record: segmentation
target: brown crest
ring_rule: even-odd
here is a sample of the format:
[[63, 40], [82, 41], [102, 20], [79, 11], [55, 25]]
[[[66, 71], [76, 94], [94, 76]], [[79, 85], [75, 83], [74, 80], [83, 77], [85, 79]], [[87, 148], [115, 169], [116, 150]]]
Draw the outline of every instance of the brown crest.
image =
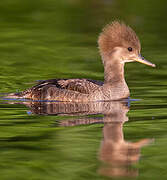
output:
[[103, 54], [110, 53], [113, 49], [115, 47], [124, 47], [126, 48], [131, 47], [139, 51], [140, 51], [140, 42], [136, 34], [130, 27], [125, 25], [124, 23], [116, 21], [115, 21], [110, 24], [106, 25], [103, 30], [99, 37], [98, 41], [100, 52]]

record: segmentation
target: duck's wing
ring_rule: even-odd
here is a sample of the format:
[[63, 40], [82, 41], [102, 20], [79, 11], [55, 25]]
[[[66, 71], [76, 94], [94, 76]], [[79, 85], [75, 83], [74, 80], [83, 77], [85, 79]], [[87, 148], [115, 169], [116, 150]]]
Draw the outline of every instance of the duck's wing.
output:
[[69, 79], [65, 80], [59, 80], [58, 83], [61, 87], [61, 88], [65, 88], [66, 89], [75, 91], [86, 94], [90, 94], [91, 93], [104, 84], [102, 83], [104, 82], [94, 80], [84, 79]]
[[[82, 101], [87, 99], [91, 97], [89, 95], [94, 93], [97, 90], [101, 89], [103, 82], [94, 80], [84, 79], [49, 79], [51, 80], [39, 81], [38, 84], [24, 91], [17, 93], [12, 93], [5, 97], [8, 98], [23, 98], [35, 100], [44, 99], [50, 100], [67, 101], [71, 100], [72, 101]], [[50, 95], [48, 97], [48, 94], [52, 94]]]
[[103, 85], [103, 82], [94, 80], [84, 79], [49, 79], [51, 80], [41, 81], [35, 86], [32, 88], [40, 88], [47, 85], [55, 85], [57, 88], [70, 90], [78, 92], [85, 94], [89, 94], [94, 91], [98, 88]]

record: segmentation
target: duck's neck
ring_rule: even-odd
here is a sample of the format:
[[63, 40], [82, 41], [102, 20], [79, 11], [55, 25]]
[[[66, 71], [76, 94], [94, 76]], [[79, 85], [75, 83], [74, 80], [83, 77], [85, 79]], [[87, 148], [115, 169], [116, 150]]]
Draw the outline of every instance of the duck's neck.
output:
[[112, 85], [121, 83], [125, 83], [124, 74], [124, 64], [122, 64], [117, 60], [113, 58], [112, 60], [105, 60], [104, 63], [104, 84]]

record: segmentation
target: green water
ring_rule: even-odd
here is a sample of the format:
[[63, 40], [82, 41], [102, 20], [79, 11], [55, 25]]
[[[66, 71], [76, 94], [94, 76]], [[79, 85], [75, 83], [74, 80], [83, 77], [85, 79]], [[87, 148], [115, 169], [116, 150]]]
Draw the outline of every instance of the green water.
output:
[[[103, 147], [103, 134], [105, 127], [111, 128], [112, 133], [112, 123], [103, 122], [107, 113], [100, 109], [98, 113], [105, 115], [91, 115], [83, 116], [79, 113], [74, 116], [67, 114], [65, 116], [53, 111], [54, 105], [42, 107], [41, 111], [34, 105], [14, 104], [0, 101], [0, 176], [2, 180], [21, 179], [43, 180], [68, 179], [74, 180], [87, 179], [116, 179], [122, 176], [122, 179], [137, 179], [167, 179], [167, 155], [166, 151], [167, 147], [167, 73], [166, 69], [167, 49], [167, 34], [166, 13], [167, 1], [163, 0], [159, 1], [151, 0], [92, 0], [88, 1], [82, 0], [34, 0], [1, 0], [0, 5], [0, 82], [1, 84], [0, 93], [6, 93], [20, 91], [32, 86], [34, 81], [38, 80], [56, 78], [85, 78], [103, 80], [103, 69], [97, 47], [97, 38], [103, 26], [115, 19], [121, 19], [131, 26], [137, 32], [142, 44], [142, 53], [145, 58], [157, 65], [157, 67], [153, 68], [137, 63], [130, 63], [126, 65], [126, 79], [131, 92], [131, 99], [140, 99], [140, 101], [132, 101], [127, 115], [129, 120], [123, 124], [126, 114], [123, 107], [118, 107], [114, 112], [119, 115], [118, 110], [122, 111], [124, 118], [120, 118], [124, 129], [120, 133], [124, 134], [124, 142], [134, 143], [142, 140], [155, 142], [146, 143], [144, 147], [140, 147], [141, 151], [135, 150], [134, 151], [139, 159], [133, 162], [127, 162], [122, 165], [112, 159], [111, 165], [103, 165], [107, 162], [103, 158], [101, 151]], [[113, 120], [113, 114], [112, 110], [109, 114], [109, 119]], [[62, 124], [69, 121], [71, 125], [68, 123]], [[115, 158], [119, 154], [115, 154]]]

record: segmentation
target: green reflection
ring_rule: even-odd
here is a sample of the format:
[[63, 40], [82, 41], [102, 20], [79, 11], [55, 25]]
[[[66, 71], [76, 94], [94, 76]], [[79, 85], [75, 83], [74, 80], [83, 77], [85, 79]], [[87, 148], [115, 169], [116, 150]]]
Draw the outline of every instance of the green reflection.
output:
[[[167, 84], [166, 80], [167, 36], [166, 11], [167, 1], [143, 0], [93, 0], [89, 1], [79, 0], [64, 0], [60, 1], [50, 0], [38, 0], [34, 1], [30, 0], [1, 0], [0, 7], [0, 76], [1, 88], [0, 92], [12, 92], [25, 89], [31, 86], [35, 80], [57, 78], [86, 78], [103, 80], [103, 70], [97, 48], [97, 38], [103, 26], [114, 19], [121, 19], [134, 28], [138, 35], [142, 43], [142, 53], [144, 57], [157, 65], [156, 70], [140, 64], [133, 63], [126, 65], [126, 78], [131, 91], [131, 97], [141, 99], [141, 101], [132, 102], [131, 109], [129, 113], [130, 121], [125, 124], [124, 129], [125, 139], [134, 142], [144, 138], [155, 138], [156, 140], [154, 145], [143, 149], [141, 153], [143, 159], [136, 165], [140, 173], [138, 179], [166, 179], [167, 156], [166, 155], [167, 140], [166, 131], [167, 127], [166, 104]], [[100, 165], [97, 159], [97, 152], [102, 136], [101, 130], [103, 125], [99, 124], [71, 127], [58, 127], [57, 122], [64, 118], [57, 116], [49, 116], [27, 115], [28, 108], [22, 105], [4, 104], [0, 103], [0, 142], [1, 160], [0, 167], [1, 179], [101, 179], [108, 179], [97, 174], [97, 170]]]

